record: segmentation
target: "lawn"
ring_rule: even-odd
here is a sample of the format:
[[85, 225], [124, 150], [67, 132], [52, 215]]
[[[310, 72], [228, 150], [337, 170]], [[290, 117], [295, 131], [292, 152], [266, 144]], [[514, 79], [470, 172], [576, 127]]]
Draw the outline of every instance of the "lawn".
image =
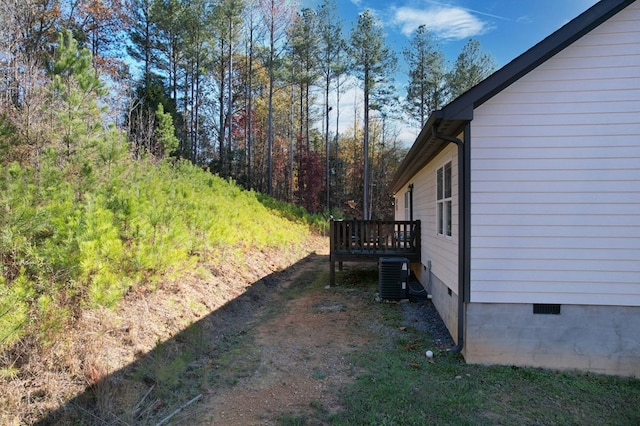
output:
[[[584, 373], [509, 366], [486, 366], [466, 364], [460, 354], [437, 349], [432, 359], [425, 357], [425, 348], [435, 348], [430, 336], [415, 328], [413, 323], [403, 320], [403, 304], [378, 303], [376, 307], [380, 319], [389, 332], [379, 334], [379, 339], [370, 343], [369, 347], [352, 354], [353, 362], [359, 371], [354, 384], [341, 391], [345, 409], [324, 419], [333, 425], [492, 425], [640, 425], [640, 380]], [[351, 272], [348, 279], [340, 278], [350, 286], [367, 287], [370, 292], [376, 292], [375, 275], [360, 274], [366, 282], [357, 282], [357, 274]]]

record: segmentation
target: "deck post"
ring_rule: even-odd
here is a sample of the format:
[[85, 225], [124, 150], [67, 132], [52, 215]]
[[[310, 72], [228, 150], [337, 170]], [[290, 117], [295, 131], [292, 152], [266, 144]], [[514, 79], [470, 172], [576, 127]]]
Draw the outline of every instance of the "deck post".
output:
[[335, 285], [335, 261], [330, 261], [330, 287], [334, 287]]
[[336, 248], [334, 245], [335, 243], [335, 223], [333, 219], [330, 219], [330, 249], [330, 287], [335, 286], [335, 269], [334, 252]]

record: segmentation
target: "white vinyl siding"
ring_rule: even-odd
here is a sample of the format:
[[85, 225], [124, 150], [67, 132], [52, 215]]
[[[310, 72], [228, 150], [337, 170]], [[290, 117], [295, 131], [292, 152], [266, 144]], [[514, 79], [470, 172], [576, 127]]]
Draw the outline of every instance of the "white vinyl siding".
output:
[[588, 304], [640, 306], [640, 24], [640, 4], [634, 3], [541, 65], [475, 110], [471, 128], [471, 302]]
[[[437, 277], [457, 294], [458, 284], [458, 173], [457, 148], [454, 144], [450, 144], [432, 161], [413, 177], [413, 187], [414, 220], [421, 220], [421, 247], [422, 264], [426, 265], [429, 260], [432, 264], [432, 273]], [[436, 178], [437, 169], [451, 161], [451, 189], [452, 195], [451, 199], [452, 211], [452, 236], [445, 238], [437, 235]]]

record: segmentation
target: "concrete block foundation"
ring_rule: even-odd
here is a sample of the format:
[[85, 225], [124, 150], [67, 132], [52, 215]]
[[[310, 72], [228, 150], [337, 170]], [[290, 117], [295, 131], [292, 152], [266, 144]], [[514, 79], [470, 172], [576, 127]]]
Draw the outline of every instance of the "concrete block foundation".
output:
[[560, 314], [533, 314], [533, 304], [506, 304], [468, 303], [466, 309], [465, 343], [463, 352], [466, 362], [481, 364], [498, 364], [539, 367], [564, 370], [579, 370], [605, 374], [640, 377], [640, 307], [560, 305]]

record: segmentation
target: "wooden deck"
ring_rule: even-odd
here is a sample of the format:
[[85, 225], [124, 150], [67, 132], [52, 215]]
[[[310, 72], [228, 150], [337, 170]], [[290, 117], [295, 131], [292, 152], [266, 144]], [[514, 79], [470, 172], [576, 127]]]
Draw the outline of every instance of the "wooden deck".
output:
[[330, 221], [330, 284], [335, 286], [335, 265], [337, 261], [340, 267], [343, 261], [377, 261], [381, 257], [404, 257], [413, 262], [420, 262], [420, 221], [395, 221], [339, 220], [341, 221]]

